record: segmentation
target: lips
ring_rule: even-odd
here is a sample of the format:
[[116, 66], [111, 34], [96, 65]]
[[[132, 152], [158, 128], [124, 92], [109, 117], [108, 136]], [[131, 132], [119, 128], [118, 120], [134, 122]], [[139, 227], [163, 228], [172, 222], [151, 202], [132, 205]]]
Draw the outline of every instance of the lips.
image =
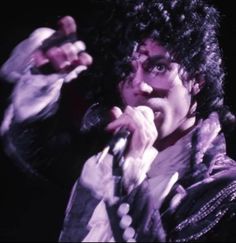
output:
[[155, 111], [154, 114], [155, 119], [156, 118], [161, 115], [161, 111]]

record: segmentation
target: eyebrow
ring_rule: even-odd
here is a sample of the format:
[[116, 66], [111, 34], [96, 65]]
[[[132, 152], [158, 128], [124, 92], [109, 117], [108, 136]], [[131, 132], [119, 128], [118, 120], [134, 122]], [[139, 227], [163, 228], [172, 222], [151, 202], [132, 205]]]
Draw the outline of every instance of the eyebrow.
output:
[[169, 57], [167, 57], [163, 55], [156, 55], [152, 56], [149, 56], [147, 59], [148, 62], [154, 63], [160, 61], [165, 61], [169, 63], [173, 62], [171, 61], [173, 60]]

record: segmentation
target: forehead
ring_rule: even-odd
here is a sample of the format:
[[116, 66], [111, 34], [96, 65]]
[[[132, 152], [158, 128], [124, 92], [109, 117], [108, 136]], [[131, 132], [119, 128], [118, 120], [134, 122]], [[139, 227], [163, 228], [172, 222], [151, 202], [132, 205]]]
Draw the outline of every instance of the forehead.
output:
[[159, 56], [164, 56], [162, 57], [170, 58], [170, 54], [166, 48], [159, 43], [159, 42], [154, 40], [150, 38], [147, 38], [149, 39], [145, 39], [142, 43], [140, 43], [134, 51], [134, 54], [143, 54], [150, 57], [158, 55]]

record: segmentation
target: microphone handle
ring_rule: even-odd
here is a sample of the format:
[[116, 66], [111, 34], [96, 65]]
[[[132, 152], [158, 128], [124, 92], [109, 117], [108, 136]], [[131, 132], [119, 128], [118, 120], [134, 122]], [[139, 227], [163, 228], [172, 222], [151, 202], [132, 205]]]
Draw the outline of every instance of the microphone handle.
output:
[[123, 127], [116, 132], [101, 153], [98, 159], [97, 160], [97, 164], [101, 163], [101, 162], [105, 157], [108, 153], [112, 155], [116, 159], [114, 160], [119, 161], [119, 163], [115, 165], [121, 167], [121, 157], [123, 157], [123, 155], [128, 144], [128, 140], [131, 134], [131, 133], [127, 128]]
[[125, 189], [124, 187], [122, 177], [123, 179], [123, 170], [122, 166], [125, 160], [124, 158], [124, 154], [127, 147], [129, 138], [131, 134], [131, 133], [127, 128], [123, 127], [118, 130], [118, 131], [113, 137], [110, 142], [109, 144], [110, 150], [109, 148], [109, 153], [113, 155], [113, 161], [112, 172], [115, 183], [114, 191], [114, 195], [120, 197], [124, 195], [125, 195]]
[[128, 144], [128, 140], [131, 134], [131, 133], [127, 128], [123, 127], [122, 126], [115, 134], [112, 138], [108, 144], [101, 153], [98, 159], [97, 160], [97, 164], [101, 163], [101, 162], [109, 152], [112, 156], [113, 154], [112, 172], [114, 179], [115, 182], [114, 195], [119, 197], [125, 194], [124, 186], [122, 181], [123, 171], [122, 166], [124, 162], [124, 153], [126, 148]]
[[109, 148], [109, 153], [113, 155], [114, 156], [123, 156], [123, 154], [128, 144], [129, 136], [130, 138], [131, 133], [127, 128], [123, 127], [121, 127], [115, 134], [112, 138], [108, 144]]

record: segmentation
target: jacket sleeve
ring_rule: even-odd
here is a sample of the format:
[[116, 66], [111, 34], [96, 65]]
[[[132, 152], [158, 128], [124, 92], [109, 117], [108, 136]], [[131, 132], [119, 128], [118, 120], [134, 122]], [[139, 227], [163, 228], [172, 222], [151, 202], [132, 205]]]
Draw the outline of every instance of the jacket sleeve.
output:
[[235, 216], [236, 210], [236, 203], [235, 199], [236, 187], [236, 181], [229, 177], [225, 177], [212, 182], [207, 185], [206, 184], [201, 186], [192, 192], [190, 191], [188, 195], [174, 214], [164, 223], [168, 224], [168, 221], [173, 226], [172, 230], [168, 230], [168, 240], [176, 242], [214, 242], [212, 241], [219, 242], [235, 242], [235, 224], [236, 220]]
[[92, 192], [81, 184], [78, 180], [75, 184], [72, 190], [71, 195], [66, 211], [66, 215], [64, 220], [64, 224], [59, 238], [59, 242], [81, 242], [87, 234], [90, 231], [86, 228], [95, 208], [98, 204], [100, 200], [96, 199], [92, 194]]
[[38, 174], [34, 168], [45, 167], [41, 170], [45, 170], [48, 165], [56, 164], [60, 167], [62, 172], [66, 168], [61, 161], [65, 160], [74, 161], [67, 155], [72, 154], [71, 149], [74, 149], [72, 144], [73, 134], [68, 128], [66, 119], [58, 115], [59, 106], [61, 98], [61, 93], [63, 84], [67, 78], [67, 81], [76, 76], [71, 74], [74, 70], [69, 73], [64, 74], [58, 73], [43, 74], [34, 70], [34, 63], [32, 59], [32, 53], [42, 44], [44, 40], [51, 36], [55, 31], [47, 28], [41, 28], [34, 31], [27, 39], [23, 41], [14, 49], [9, 58], [3, 65], [0, 71], [0, 75], [5, 81], [14, 85], [13, 90], [9, 99], [9, 103], [5, 111], [0, 127], [0, 131], [5, 151], [10, 158], [19, 166], [24, 170], [33, 174]]

